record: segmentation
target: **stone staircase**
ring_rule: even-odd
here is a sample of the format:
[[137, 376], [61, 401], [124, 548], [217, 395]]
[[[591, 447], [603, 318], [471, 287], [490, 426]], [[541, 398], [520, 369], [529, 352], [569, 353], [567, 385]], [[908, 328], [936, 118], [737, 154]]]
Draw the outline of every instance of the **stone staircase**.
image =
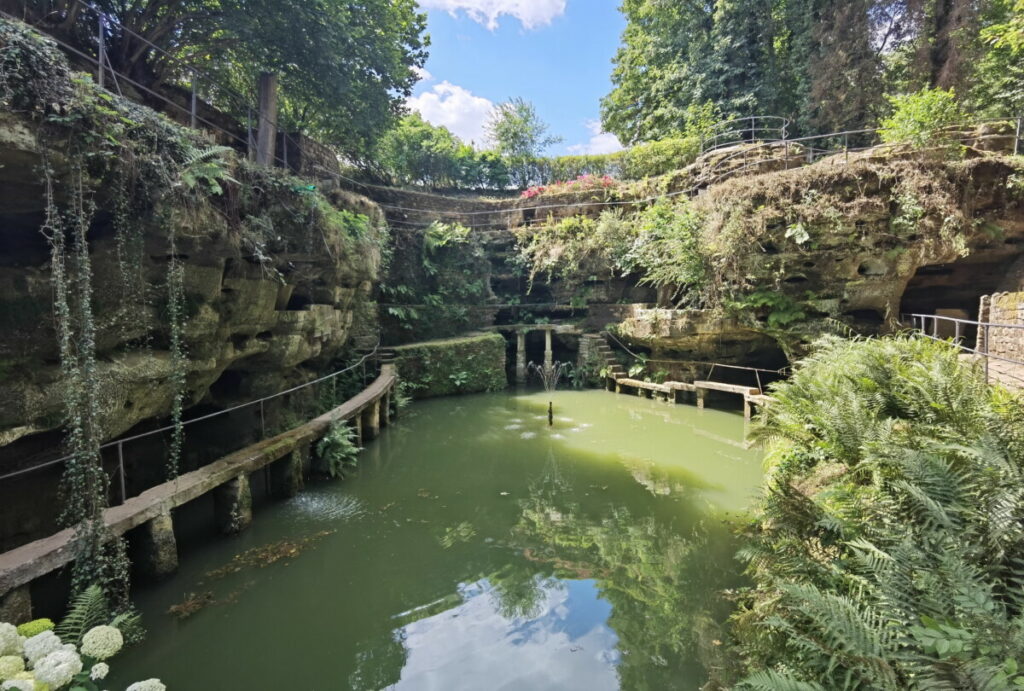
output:
[[594, 361], [604, 368], [608, 374], [608, 378], [614, 381], [628, 376], [626, 371], [616, 358], [612, 349], [608, 343], [604, 332], [597, 334], [586, 334], [581, 339], [581, 348], [587, 348], [593, 355]]

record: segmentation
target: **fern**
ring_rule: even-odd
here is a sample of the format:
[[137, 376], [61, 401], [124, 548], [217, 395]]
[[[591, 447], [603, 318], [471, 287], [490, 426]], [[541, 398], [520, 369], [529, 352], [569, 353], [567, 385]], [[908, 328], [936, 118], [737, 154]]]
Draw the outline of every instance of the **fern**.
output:
[[71, 604], [67, 613], [56, 629], [57, 636], [65, 643], [80, 644], [82, 636], [90, 629], [95, 626], [107, 623], [110, 619], [110, 615], [107, 601], [102, 589], [97, 585], [92, 585], [81, 592]]

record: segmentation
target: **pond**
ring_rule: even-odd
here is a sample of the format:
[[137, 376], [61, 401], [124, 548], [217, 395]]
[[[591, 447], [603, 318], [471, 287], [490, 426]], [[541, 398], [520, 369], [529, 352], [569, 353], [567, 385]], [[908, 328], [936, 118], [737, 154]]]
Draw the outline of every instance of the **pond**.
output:
[[[745, 443], [742, 416], [597, 391], [560, 391], [553, 394], [513, 392], [417, 402], [361, 454], [359, 473], [345, 481], [311, 484], [295, 499], [261, 506], [250, 529], [239, 537], [183, 546], [182, 568], [172, 579], [136, 594], [148, 633], [145, 641], [115, 659], [116, 684], [156, 675], [173, 691], [256, 689], [322, 690], [351, 689], [698, 689], [715, 663], [719, 625], [731, 608], [719, 592], [741, 584], [730, 523], [749, 505], [761, 478], [760, 453]], [[554, 402], [555, 425], [547, 426], [547, 401]]]

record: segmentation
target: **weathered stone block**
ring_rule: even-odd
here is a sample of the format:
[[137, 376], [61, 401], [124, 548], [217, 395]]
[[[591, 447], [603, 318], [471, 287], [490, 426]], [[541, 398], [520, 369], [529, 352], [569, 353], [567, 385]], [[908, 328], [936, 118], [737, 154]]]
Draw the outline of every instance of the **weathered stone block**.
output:
[[138, 530], [138, 541], [134, 548], [134, 562], [137, 569], [144, 577], [155, 579], [165, 578], [178, 570], [178, 555], [172, 515], [167, 511], [144, 523]]
[[236, 534], [246, 529], [252, 523], [252, 502], [250, 482], [248, 475], [243, 474], [224, 484], [214, 490], [215, 506], [215, 520], [219, 530], [225, 534]]
[[29, 586], [25, 585], [8, 592], [0, 597], [0, 622], [19, 624], [32, 620], [32, 606]]

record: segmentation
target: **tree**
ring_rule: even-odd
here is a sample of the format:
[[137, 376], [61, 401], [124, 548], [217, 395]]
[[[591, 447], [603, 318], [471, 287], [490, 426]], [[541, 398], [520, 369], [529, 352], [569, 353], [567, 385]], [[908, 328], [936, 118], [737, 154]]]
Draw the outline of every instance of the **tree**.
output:
[[924, 88], [953, 88], [962, 96], [973, 92], [977, 101], [999, 101], [1001, 114], [1020, 101], [1021, 66], [1019, 42], [1022, 7], [1019, 0], [669, 0], [624, 0], [621, 10], [628, 21], [612, 74], [613, 89], [602, 101], [602, 126], [628, 144], [677, 136], [685, 130], [685, 109], [710, 100], [727, 116], [782, 115], [794, 122], [789, 134], [806, 135], [872, 127], [885, 111], [883, 93], [912, 93]]
[[548, 147], [561, 141], [560, 137], [548, 135], [548, 126], [540, 118], [533, 104], [522, 98], [515, 98], [496, 106], [487, 125], [487, 134], [495, 146], [495, 150], [507, 164], [510, 174], [512, 184], [525, 188], [534, 182], [534, 162]]
[[508, 172], [498, 153], [487, 151], [480, 152], [462, 141], [445, 127], [430, 125], [416, 112], [404, 117], [390, 130], [381, 137], [368, 164], [374, 174], [388, 182], [400, 184], [419, 184], [432, 187], [505, 188], [508, 184]]
[[[426, 60], [425, 15], [418, 12], [415, 0], [367, 0], [356, 3], [340, 0], [97, 0], [95, 5], [114, 20], [104, 24], [104, 38], [112, 68], [148, 89], [159, 90], [169, 83], [189, 84], [193, 77], [183, 64], [195, 65], [232, 89], [216, 88], [200, 75], [200, 86], [214, 106], [244, 121], [248, 105], [255, 101], [256, 79], [261, 71], [280, 73], [282, 118], [286, 127], [306, 131], [350, 154], [365, 152], [372, 141], [395, 121], [417, 78], [413, 70]], [[0, 8], [18, 15], [89, 54], [96, 55], [97, 16], [77, 0], [0, 0]]]

